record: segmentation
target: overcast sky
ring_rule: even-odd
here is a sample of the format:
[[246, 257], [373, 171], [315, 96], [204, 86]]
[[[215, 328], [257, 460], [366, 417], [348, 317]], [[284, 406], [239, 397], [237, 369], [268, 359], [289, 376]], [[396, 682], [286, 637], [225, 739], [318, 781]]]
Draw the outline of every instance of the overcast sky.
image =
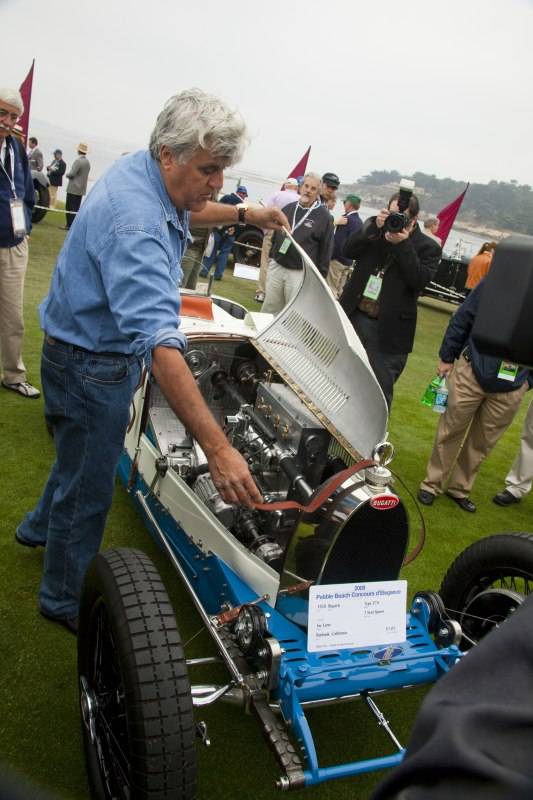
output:
[[312, 145], [310, 169], [336, 172], [347, 183], [374, 169], [396, 169], [405, 174], [418, 171], [469, 181], [512, 180], [533, 185], [533, 59], [530, 52], [533, 33], [533, 2], [529, 0], [458, 0], [424, 1], [293, 0], [231, 3], [207, 0], [0, 0], [0, 24], [2, 32], [2, 84], [19, 87], [34, 57], [36, 62], [31, 116], [71, 130], [87, 141], [94, 134], [144, 146], [159, 110], [170, 95], [193, 85], [216, 94], [241, 111], [249, 126], [252, 141], [241, 166], [275, 176], [285, 176], [308, 147]]

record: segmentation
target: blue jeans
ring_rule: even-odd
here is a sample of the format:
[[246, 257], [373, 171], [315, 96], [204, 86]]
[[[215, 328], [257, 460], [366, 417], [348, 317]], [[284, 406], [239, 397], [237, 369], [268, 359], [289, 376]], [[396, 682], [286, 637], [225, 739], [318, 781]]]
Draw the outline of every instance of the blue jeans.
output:
[[102, 540], [106, 518], [112, 499], [116, 471], [123, 448], [132, 397], [140, 375], [140, 366], [136, 357], [89, 353], [45, 337], [41, 366], [41, 378], [45, 401], [45, 414], [53, 429], [56, 457], [41, 497], [33, 511], [26, 515], [17, 531], [25, 540], [46, 546], [39, 598], [41, 608], [54, 616], [68, 618], [77, 616], [82, 583], [89, 563], [98, 551]]
[[223, 232], [217, 229], [213, 230], [214, 240], [214, 245], [210, 256], [204, 257], [200, 274], [204, 277], [208, 275], [216, 257], [215, 274], [215, 278], [221, 279], [226, 267], [227, 261], [235, 240], [235, 236]]

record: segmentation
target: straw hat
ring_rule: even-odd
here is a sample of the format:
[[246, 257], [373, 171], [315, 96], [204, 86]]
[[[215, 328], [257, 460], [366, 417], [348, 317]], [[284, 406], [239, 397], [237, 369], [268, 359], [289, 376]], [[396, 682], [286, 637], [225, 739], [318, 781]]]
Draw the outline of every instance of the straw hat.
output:
[[88, 152], [89, 147], [88, 146], [86, 143], [81, 142], [78, 146], [78, 152], [83, 154], [87, 154]]

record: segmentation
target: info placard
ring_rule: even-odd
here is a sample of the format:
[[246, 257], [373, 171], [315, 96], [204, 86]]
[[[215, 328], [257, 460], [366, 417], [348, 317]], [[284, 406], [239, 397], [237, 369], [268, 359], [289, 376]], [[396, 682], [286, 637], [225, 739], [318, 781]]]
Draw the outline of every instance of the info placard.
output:
[[405, 642], [406, 630], [407, 580], [398, 580], [355, 584], [344, 584], [312, 586], [309, 591], [308, 648], [309, 652], [318, 652], [374, 645], [397, 643]]

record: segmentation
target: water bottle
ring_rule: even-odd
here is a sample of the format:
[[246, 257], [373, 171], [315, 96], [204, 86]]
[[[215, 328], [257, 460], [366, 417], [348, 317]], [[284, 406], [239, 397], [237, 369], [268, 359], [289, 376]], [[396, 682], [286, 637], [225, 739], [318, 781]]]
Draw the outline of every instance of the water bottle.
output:
[[436, 393], [440, 386], [440, 379], [437, 375], [431, 382], [426, 389], [421, 399], [421, 403], [431, 408], [434, 406]]
[[439, 385], [436, 391], [434, 402], [432, 410], [437, 413], [444, 413], [446, 409], [448, 400], [448, 390], [445, 376], [439, 380]]

